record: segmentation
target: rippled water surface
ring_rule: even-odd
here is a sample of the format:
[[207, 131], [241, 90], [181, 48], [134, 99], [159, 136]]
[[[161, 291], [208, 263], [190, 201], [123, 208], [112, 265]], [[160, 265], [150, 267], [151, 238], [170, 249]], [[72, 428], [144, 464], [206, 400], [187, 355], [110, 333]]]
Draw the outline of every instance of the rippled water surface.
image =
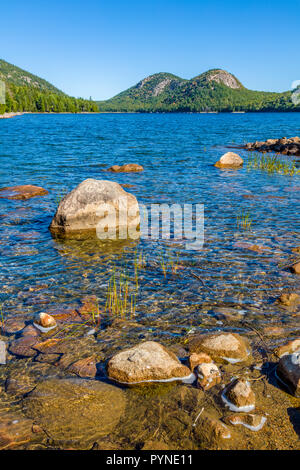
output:
[[[22, 201], [0, 199], [1, 242], [0, 247], [0, 289], [2, 313], [6, 319], [19, 317], [30, 321], [40, 311], [52, 312], [67, 307], [77, 308], [86, 295], [96, 295], [101, 319], [99, 329], [91, 340], [73, 347], [74, 357], [80, 358], [100, 349], [104, 361], [114, 351], [144, 339], [157, 339], [170, 346], [180, 356], [185, 356], [184, 348], [190, 333], [223, 330], [240, 332], [252, 337], [254, 355], [258, 361], [268, 346], [274, 347], [299, 333], [299, 309], [290, 310], [279, 305], [276, 300], [284, 288], [299, 292], [300, 278], [283, 266], [300, 257], [292, 249], [300, 245], [300, 225], [299, 212], [300, 176], [270, 175], [259, 170], [247, 170], [247, 151], [237, 150], [245, 160], [245, 166], [237, 171], [216, 169], [213, 165], [229, 148], [251, 141], [300, 135], [300, 114], [184, 114], [162, 115], [153, 114], [51, 115], [26, 115], [0, 122], [0, 187], [29, 184], [42, 186], [49, 191], [49, 195]], [[141, 203], [201, 203], [205, 205], [205, 243], [201, 251], [187, 250], [183, 240], [142, 240], [124, 245], [104, 245], [95, 239], [65, 241], [53, 239], [48, 228], [59, 202], [64, 195], [86, 178], [107, 179], [130, 186], [126, 190], [133, 193]], [[106, 309], [110, 279], [114, 276], [118, 285], [120, 275], [126, 273], [131, 304], [124, 316], [132, 322], [122, 329], [108, 327], [111, 315]], [[45, 363], [10, 357], [8, 371], [16, 376], [26, 369], [35, 377], [59, 374], [45, 354]], [[156, 414], [165, 409], [174, 446], [196, 446], [188, 437], [183, 442], [181, 431], [176, 435], [177, 424], [170, 419], [176, 398], [171, 392], [168, 404], [150, 404], [147, 410], [154, 410], [152, 435], [156, 435]], [[115, 174], [102, 171], [112, 164], [139, 163], [146, 169], [142, 173]], [[133, 397], [137, 405], [137, 416], [130, 415], [121, 434], [125, 448], [130, 433], [139, 413], [143, 416], [144, 397]], [[252, 220], [251, 231], [237, 228], [237, 218], [242, 212], [249, 213]], [[3, 370], [0, 381], [7, 380]], [[278, 418], [274, 415], [274, 431]]]

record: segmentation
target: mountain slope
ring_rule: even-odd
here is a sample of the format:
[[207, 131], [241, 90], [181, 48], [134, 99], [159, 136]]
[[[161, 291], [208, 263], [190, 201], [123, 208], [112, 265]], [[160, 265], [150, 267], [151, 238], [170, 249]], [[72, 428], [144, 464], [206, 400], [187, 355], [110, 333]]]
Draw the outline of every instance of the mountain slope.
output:
[[109, 111], [128, 112], [132, 111], [145, 112], [204, 112], [217, 111], [221, 112], [232, 111], [300, 111], [300, 106], [296, 107], [291, 100], [291, 92], [278, 93], [247, 90], [235, 76], [221, 69], [214, 69], [188, 80], [166, 73], [160, 73], [149, 76], [131, 88], [106, 101], [98, 102], [100, 111]]
[[39, 77], [21, 69], [5, 61], [0, 59], [0, 80], [5, 83], [6, 93], [5, 105], [0, 104], [0, 114], [7, 112], [27, 111], [28, 112], [98, 112], [98, 107], [94, 102], [87, 100], [70, 97], [47, 81]]

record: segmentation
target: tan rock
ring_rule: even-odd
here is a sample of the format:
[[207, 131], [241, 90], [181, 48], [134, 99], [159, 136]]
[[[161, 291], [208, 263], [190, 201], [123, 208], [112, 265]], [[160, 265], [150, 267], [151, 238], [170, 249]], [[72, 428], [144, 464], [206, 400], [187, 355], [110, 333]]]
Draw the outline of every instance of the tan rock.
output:
[[300, 274], [300, 262], [299, 262], [295, 264], [290, 268], [292, 272], [296, 274]]
[[33, 423], [31, 419], [26, 418], [20, 414], [15, 413], [11, 411], [7, 413], [2, 413], [0, 417], [0, 450], [15, 449], [25, 444], [31, 440], [32, 436], [32, 425]]
[[48, 191], [41, 187], [36, 186], [32, 185], [20, 185], [22, 186], [7, 187], [1, 188], [0, 191], [0, 198], [12, 199], [19, 200], [26, 200], [30, 198], [40, 196], [47, 195]]
[[116, 172], [139, 172], [144, 171], [144, 167], [138, 164], [125, 164], [121, 166], [117, 165], [115, 165], [109, 168], [107, 171]]
[[254, 393], [251, 388], [250, 383], [246, 380], [236, 380], [227, 386], [222, 395], [222, 398], [225, 404], [233, 411], [245, 411], [245, 412], [253, 410], [255, 407], [255, 397]]
[[300, 352], [287, 355], [284, 355], [280, 360], [277, 369], [277, 375], [282, 381], [289, 389], [291, 393], [300, 398]]
[[[4, 320], [4, 324], [2, 326], [2, 331], [10, 335], [16, 334], [21, 332], [25, 326], [25, 324], [24, 319], [18, 318], [11, 318]], [[1, 319], [0, 321], [0, 326], [1, 324]]]
[[72, 191], [63, 198], [51, 223], [50, 228], [51, 232], [65, 235], [72, 234], [92, 233], [101, 239], [115, 239], [118, 235], [124, 239], [137, 237], [136, 233], [140, 222], [138, 202], [134, 196], [123, 189], [118, 183], [110, 181], [104, 180], [87, 179], [81, 183]]
[[68, 370], [73, 373], [80, 377], [86, 377], [95, 378], [97, 374], [97, 362], [94, 356], [90, 356], [90, 357], [78, 360], [69, 366]]
[[189, 357], [188, 363], [189, 361], [189, 369], [190, 367], [191, 371], [194, 371], [195, 367], [203, 363], [211, 363], [212, 361], [211, 357], [207, 354], [203, 353], [192, 353]]
[[38, 342], [38, 338], [34, 336], [24, 336], [12, 342], [9, 347], [9, 352], [12, 354], [23, 357], [32, 357], [36, 355], [37, 354], [36, 350], [33, 349], [34, 345]]
[[56, 328], [57, 324], [54, 318], [50, 315], [44, 312], [41, 312], [38, 317], [38, 319], [34, 322], [34, 326], [38, 328], [40, 331], [45, 332], [49, 331], [55, 328]]
[[221, 382], [221, 375], [219, 370], [217, 366], [213, 363], [204, 363], [197, 366], [197, 377], [198, 375], [197, 383], [198, 387], [204, 390], [207, 390], [211, 388], [217, 384]]
[[300, 296], [296, 293], [282, 293], [278, 300], [279, 300], [280, 303], [285, 306], [293, 306], [299, 303], [300, 301]]
[[160, 344], [152, 341], [147, 341], [129, 349], [119, 353], [114, 356], [109, 360], [107, 369], [109, 378], [121, 383], [130, 384], [149, 382], [169, 381], [186, 379], [191, 377], [191, 371], [186, 366], [182, 365], [175, 355]]
[[276, 349], [275, 350], [275, 354], [280, 358], [284, 356], [285, 355], [291, 354], [296, 352], [300, 352], [300, 338], [298, 338], [293, 340], [292, 340], [279, 347]]
[[232, 152], [226, 152], [215, 165], [216, 167], [221, 168], [227, 168], [231, 169], [238, 168], [242, 166], [243, 166], [243, 159], [238, 155]]
[[291, 252], [300, 253], [300, 246], [299, 247], [295, 247], [291, 250], [293, 251]]
[[252, 431], [260, 431], [266, 422], [266, 417], [260, 415], [248, 414], [238, 413], [240, 414], [231, 415], [226, 418], [226, 422], [233, 425], [241, 425]]
[[246, 361], [249, 355], [247, 342], [240, 335], [233, 333], [219, 333], [221, 334], [204, 335], [200, 335], [192, 339], [189, 347], [191, 353], [196, 353], [203, 352], [212, 357], [212, 359], [216, 361], [233, 363]]

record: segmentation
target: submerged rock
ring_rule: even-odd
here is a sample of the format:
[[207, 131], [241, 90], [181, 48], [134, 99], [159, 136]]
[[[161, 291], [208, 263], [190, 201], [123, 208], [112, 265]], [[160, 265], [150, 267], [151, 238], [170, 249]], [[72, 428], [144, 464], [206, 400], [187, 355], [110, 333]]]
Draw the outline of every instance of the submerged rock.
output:
[[300, 302], [300, 296], [296, 293], [295, 293], [286, 292], [282, 293], [278, 300], [280, 304], [284, 305], [285, 306], [294, 306]]
[[187, 367], [181, 364], [177, 357], [160, 344], [152, 341], [147, 341], [129, 349], [119, 353], [112, 357], [108, 363], [107, 369], [109, 378], [118, 382], [126, 384], [136, 384], [146, 382], [167, 382], [177, 380], [192, 379], [193, 375]]
[[226, 418], [226, 422], [227, 422], [233, 425], [241, 425], [250, 430], [255, 432], [261, 430], [266, 422], [267, 418], [263, 416], [259, 415], [249, 414], [237, 414], [239, 415], [234, 414], [236, 415], [231, 415]]
[[217, 362], [219, 361], [224, 362], [235, 363], [245, 361], [249, 358], [248, 345], [242, 337], [234, 333], [219, 333], [221, 334], [205, 335], [200, 335], [192, 339], [190, 343], [190, 353], [196, 353], [203, 352], [209, 355]]
[[296, 353], [285, 355], [280, 359], [277, 369], [277, 375], [279, 379], [283, 382], [296, 397], [300, 397], [300, 352]]
[[290, 267], [292, 273], [299, 274], [300, 274], [300, 262], [297, 263]]
[[47, 195], [48, 191], [41, 187], [36, 186], [32, 185], [20, 185], [22, 186], [7, 187], [1, 188], [0, 191], [0, 198], [10, 199], [15, 200], [26, 200], [30, 198], [40, 196]]
[[215, 165], [216, 167], [221, 168], [228, 168], [230, 169], [239, 168], [244, 165], [243, 164], [243, 160], [238, 154], [231, 152], [226, 152]]
[[42, 427], [57, 445], [85, 448], [95, 442], [100, 438], [112, 432], [117, 425], [125, 410], [126, 402], [124, 392], [115, 386], [97, 381], [74, 378], [75, 379], [49, 379], [42, 382], [23, 400], [23, 410], [28, 417], [34, 419], [35, 423]]
[[236, 380], [229, 384], [226, 388], [222, 395], [222, 399], [224, 403], [228, 406], [231, 411], [238, 412], [247, 412], [252, 411], [255, 407], [255, 397], [254, 393], [251, 388], [250, 383], [246, 380]]
[[221, 375], [219, 370], [217, 366], [213, 363], [204, 363], [197, 366], [197, 384], [201, 389], [206, 390], [210, 389], [211, 388], [217, 384], [221, 382]]
[[33, 349], [34, 345], [38, 342], [38, 337], [32, 336], [24, 336], [12, 342], [9, 346], [9, 352], [17, 356], [26, 357], [32, 357], [36, 355], [37, 351]]
[[10, 318], [6, 320], [5, 319], [4, 325], [3, 323], [2, 329], [6, 334], [11, 335], [17, 334], [21, 332], [25, 327], [25, 323], [23, 319], [19, 318]]
[[111, 181], [103, 180], [87, 179], [81, 183], [72, 191], [63, 198], [51, 223], [50, 228], [51, 232], [62, 234], [69, 234], [73, 232], [91, 232], [96, 233], [101, 238], [102, 232], [106, 232], [105, 228], [109, 227], [109, 235], [113, 236], [117, 232], [121, 230], [124, 231], [124, 238], [128, 237], [127, 229], [136, 229], [139, 224], [139, 210], [136, 198], [131, 194], [127, 192], [117, 183]]
[[78, 360], [69, 366], [68, 371], [69, 371], [75, 374], [80, 377], [86, 377], [95, 378], [97, 374], [97, 362], [94, 356], [91, 356], [86, 358]]
[[300, 338], [298, 338], [293, 340], [292, 340], [285, 344], [275, 349], [275, 354], [280, 358], [285, 355], [291, 354], [296, 352], [300, 352]]
[[3, 415], [1, 412], [0, 421], [0, 450], [14, 449], [25, 444], [31, 440], [32, 436], [32, 429], [33, 421], [23, 416], [22, 414], [9, 411]]
[[217, 442], [224, 439], [230, 439], [231, 435], [230, 431], [226, 425], [219, 420], [214, 418], [210, 416], [206, 413], [202, 413], [197, 422], [195, 428], [194, 433], [197, 440], [201, 443], [206, 442], [210, 444]]
[[107, 169], [109, 170], [106, 171], [117, 172], [139, 172], [144, 171], [144, 167], [138, 164], [125, 164], [121, 166], [117, 165], [115, 165]]

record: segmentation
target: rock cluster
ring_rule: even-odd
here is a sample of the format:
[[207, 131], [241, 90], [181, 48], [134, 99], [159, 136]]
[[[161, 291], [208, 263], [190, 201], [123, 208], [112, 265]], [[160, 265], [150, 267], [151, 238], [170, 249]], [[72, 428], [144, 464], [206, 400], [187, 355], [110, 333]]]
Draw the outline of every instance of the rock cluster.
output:
[[288, 138], [284, 137], [280, 139], [269, 139], [265, 141], [261, 142], [247, 143], [244, 148], [250, 151], [269, 152], [273, 152], [280, 153], [285, 155], [300, 156], [300, 137]]

